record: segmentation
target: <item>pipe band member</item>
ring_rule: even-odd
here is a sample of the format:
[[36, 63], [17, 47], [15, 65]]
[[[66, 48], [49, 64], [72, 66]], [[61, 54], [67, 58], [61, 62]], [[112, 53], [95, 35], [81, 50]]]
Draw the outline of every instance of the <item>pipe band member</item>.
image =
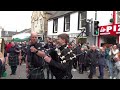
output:
[[42, 44], [38, 42], [36, 41], [38, 41], [37, 37], [37, 33], [36, 32], [32, 32], [31, 34], [30, 41], [29, 45], [27, 49], [28, 51], [27, 52], [26, 63], [27, 67], [26, 65], [27, 69], [28, 73], [27, 72], [28, 76], [28, 79], [45, 79], [44, 75], [44, 71], [42, 70], [44, 70], [45, 62], [43, 59], [43, 58], [45, 55], [46, 54], [42, 51], [39, 51], [43, 49], [42, 46]]
[[51, 71], [57, 80], [58, 79], [72, 79], [73, 75], [72, 77], [71, 71], [73, 62], [72, 59], [76, 56], [72, 54], [72, 50], [70, 49], [68, 44], [69, 42], [69, 36], [66, 34], [61, 34], [59, 35], [58, 36], [58, 43], [60, 47], [55, 49], [56, 50], [50, 50], [52, 51], [48, 54], [51, 56], [44, 56], [44, 60], [49, 64]]
[[9, 64], [11, 68], [11, 74], [9, 75], [16, 75], [17, 66], [19, 65], [20, 59], [19, 61], [20, 51], [17, 45], [16, 46], [14, 42], [11, 42], [12, 46], [8, 51], [7, 55]]

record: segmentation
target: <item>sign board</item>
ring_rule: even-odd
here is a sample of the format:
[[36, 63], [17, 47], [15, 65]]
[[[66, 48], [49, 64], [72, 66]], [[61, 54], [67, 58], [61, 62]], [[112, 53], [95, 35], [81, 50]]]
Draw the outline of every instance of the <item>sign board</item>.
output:
[[113, 25], [100, 26], [99, 28], [99, 35], [113, 35], [120, 34], [120, 24], [115, 24]]

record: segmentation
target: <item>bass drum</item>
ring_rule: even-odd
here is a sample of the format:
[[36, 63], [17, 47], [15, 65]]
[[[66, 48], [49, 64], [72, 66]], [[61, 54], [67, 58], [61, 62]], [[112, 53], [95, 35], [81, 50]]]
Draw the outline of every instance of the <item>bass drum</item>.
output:
[[3, 55], [4, 56], [5, 44], [5, 42], [3, 38], [0, 38], [0, 51]]

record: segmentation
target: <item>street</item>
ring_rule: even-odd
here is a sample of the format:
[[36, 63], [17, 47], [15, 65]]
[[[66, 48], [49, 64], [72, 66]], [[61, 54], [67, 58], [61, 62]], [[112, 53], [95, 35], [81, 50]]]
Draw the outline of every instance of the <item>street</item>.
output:
[[[7, 66], [7, 77], [2, 77], [2, 79], [27, 79], [26, 76], [26, 65], [24, 64], [20, 65], [22, 66], [18, 66], [17, 70], [16, 75], [10, 75], [11, 71], [9, 66]], [[88, 79], [88, 75], [89, 73], [88, 72], [84, 72], [84, 74], [79, 74], [78, 71], [72, 71], [73, 77], [73, 79]], [[98, 79], [97, 76], [99, 75], [98, 70], [98, 69], [97, 67], [96, 74], [93, 78], [94, 79]], [[105, 69], [105, 77], [103, 78], [108, 79], [108, 73]], [[46, 72], [46, 68], [45, 71], [45, 80], [47, 77]], [[55, 78], [54, 77], [54, 79], [55, 79]]]

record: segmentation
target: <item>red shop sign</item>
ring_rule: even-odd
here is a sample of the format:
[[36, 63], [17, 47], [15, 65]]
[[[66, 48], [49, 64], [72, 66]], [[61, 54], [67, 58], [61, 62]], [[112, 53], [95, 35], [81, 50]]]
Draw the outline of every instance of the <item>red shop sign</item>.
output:
[[120, 24], [115, 24], [113, 25], [100, 26], [99, 28], [99, 35], [113, 35], [120, 34]]

